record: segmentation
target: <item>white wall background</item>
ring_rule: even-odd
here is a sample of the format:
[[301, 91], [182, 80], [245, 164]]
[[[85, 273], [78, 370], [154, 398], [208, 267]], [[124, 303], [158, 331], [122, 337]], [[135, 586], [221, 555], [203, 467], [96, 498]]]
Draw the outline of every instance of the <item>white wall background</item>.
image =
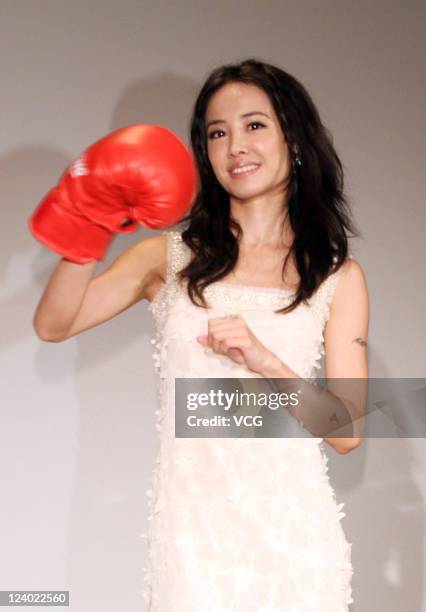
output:
[[[67, 165], [82, 149], [108, 132], [131, 123], [161, 123], [187, 139], [188, 120], [197, 91], [212, 67], [252, 55], [279, 65], [299, 78], [312, 94], [346, 169], [348, 191], [364, 238], [351, 245], [368, 278], [372, 314], [369, 342], [371, 377], [424, 377], [425, 248], [424, 135], [420, 129], [424, 104], [424, 5], [421, 1], [369, 0], [277, 0], [149, 2], [144, 0], [0, 0], [0, 107], [1, 273], [0, 589], [70, 589], [72, 612], [143, 612], [142, 569], [145, 552], [146, 498], [156, 444], [153, 414], [156, 404], [156, 382], [151, 355], [153, 326], [146, 303], [140, 303], [115, 319], [62, 344], [42, 343], [32, 330], [32, 315], [57, 256], [34, 241], [27, 229], [27, 218]], [[425, 571], [424, 498], [426, 493], [424, 439], [370, 439], [354, 452], [342, 457], [330, 450], [329, 472], [339, 501], [346, 501], [343, 525], [349, 541], [353, 543], [355, 612], [426, 610], [423, 579]], [[99, 273], [126, 247], [150, 233], [117, 237]]]

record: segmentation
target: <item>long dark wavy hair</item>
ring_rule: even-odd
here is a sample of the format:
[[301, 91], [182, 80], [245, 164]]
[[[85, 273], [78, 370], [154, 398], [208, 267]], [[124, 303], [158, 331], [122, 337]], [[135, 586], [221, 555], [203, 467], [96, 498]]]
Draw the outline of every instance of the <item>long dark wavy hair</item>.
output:
[[[353, 236], [361, 236], [352, 219], [346, 197], [343, 192], [343, 167], [333, 146], [331, 134], [322, 123], [312, 99], [301, 83], [282, 69], [255, 59], [248, 59], [239, 63], [225, 65], [214, 70], [208, 77], [199, 94], [194, 107], [190, 127], [191, 143], [199, 175], [199, 190], [190, 212], [180, 221], [187, 226], [182, 232], [182, 241], [195, 253], [192, 261], [178, 273], [179, 280], [188, 279], [187, 292], [195, 306], [208, 307], [202, 292], [208, 285], [221, 279], [231, 272], [238, 260], [239, 250], [238, 242], [243, 229], [230, 215], [230, 196], [218, 182], [208, 158], [205, 116], [208, 104], [213, 94], [226, 83], [237, 82], [255, 85], [265, 91], [272, 103], [288, 146], [293, 169], [288, 181], [287, 202], [283, 201], [283, 212], [287, 208], [287, 218], [294, 235], [294, 239], [284, 260], [282, 274], [283, 278], [288, 259], [293, 256], [300, 281], [290, 304], [275, 312], [284, 314], [294, 310], [301, 302], [305, 303], [332, 271], [337, 271], [348, 257], [348, 243], [347, 232]], [[295, 151], [302, 160], [302, 165], [297, 164]]]

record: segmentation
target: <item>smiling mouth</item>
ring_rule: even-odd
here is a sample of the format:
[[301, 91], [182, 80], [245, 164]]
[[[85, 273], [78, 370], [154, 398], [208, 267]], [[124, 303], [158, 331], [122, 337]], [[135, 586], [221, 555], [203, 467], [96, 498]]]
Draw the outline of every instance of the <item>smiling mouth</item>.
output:
[[233, 169], [235, 170], [230, 171], [230, 174], [232, 178], [241, 178], [253, 174], [259, 169], [260, 165], [258, 164], [248, 164], [245, 166], [240, 167]]

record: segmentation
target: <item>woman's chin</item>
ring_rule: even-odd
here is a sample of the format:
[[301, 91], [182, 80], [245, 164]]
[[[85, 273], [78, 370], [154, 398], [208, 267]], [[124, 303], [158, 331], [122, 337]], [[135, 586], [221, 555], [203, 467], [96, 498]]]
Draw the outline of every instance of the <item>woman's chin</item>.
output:
[[258, 188], [253, 187], [240, 188], [236, 189], [234, 188], [229, 192], [232, 197], [240, 201], [249, 200], [259, 197], [265, 193], [264, 189]]

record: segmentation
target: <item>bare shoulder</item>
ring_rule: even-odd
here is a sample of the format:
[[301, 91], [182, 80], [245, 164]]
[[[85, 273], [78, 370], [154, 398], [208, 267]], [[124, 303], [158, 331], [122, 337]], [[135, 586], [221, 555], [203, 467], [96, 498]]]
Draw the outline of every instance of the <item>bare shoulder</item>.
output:
[[330, 307], [330, 315], [324, 331], [325, 361], [325, 371], [327, 379], [352, 378], [364, 379], [368, 378], [368, 356], [367, 347], [370, 311], [367, 284], [364, 271], [360, 263], [352, 258], [348, 258], [342, 266]]
[[340, 271], [340, 275], [333, 298], [331, 306], [331, 312], [338, 310], [336, 309], [345, 308], [350, 303], [354, 306], [355, 304], [365, 307], [366, 303], [368, 306], [368, 290], [366, 278], [363, 268], [357, 260], [351, 257], [346, 260], [343, 264]]

